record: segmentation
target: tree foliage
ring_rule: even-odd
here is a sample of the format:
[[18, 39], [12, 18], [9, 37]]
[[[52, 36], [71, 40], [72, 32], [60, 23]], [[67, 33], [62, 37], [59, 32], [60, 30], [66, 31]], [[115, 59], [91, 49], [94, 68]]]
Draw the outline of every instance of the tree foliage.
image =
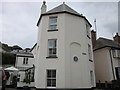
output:
[[[16, 55], [11, 53], [2, 53], [2, 65], [15, 65]], [[0, 52], [0, 54], [1, 54], [1, 53]]]

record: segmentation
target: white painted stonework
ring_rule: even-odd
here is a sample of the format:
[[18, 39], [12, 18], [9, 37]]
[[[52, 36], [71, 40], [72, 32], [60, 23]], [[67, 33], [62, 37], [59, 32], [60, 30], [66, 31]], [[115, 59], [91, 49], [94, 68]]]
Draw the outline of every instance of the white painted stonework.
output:
[[[86, 20], [84, 18], [77, 16], [65, 13], [57, 14], [55, 14], [42, 16], [41, 20], [38, 27], [38, 37], [37, 44], [36, 48], [37, 52], [35, 63], [35, 87], [38, 88], [48, 88], [47, 85], [47, 75], [46, 70], [49, 69], [55, 69], [56, 71], [56, 87], [54, 88], [72, 88], [70, 89], [77, 88], [90, 88], [95, 87], [95, 81], [94, 68], [94, 64], [92, 48], [91, 37], [89, 38], [87, 37], [86, 28], [86, 23], [89, 27], [89, 33], [90, 31], [90, 26]], [[59, 58], [45, 58], [48, 57], [48, 39], [57, 39], [57, 57]], [[57, 25], [58, 31], [52, 31], [48, 32], [49, 28], [49, 17], [51, 17], [52, 16], [57, 16]], [[91, 57], [92, 63], [90, 60], [89, 62], [88, 48], [88, 44], [91, 45]], [[76, 56], [78, 57], [78, 61], [76, 63], [73, 59], [75, 55]], [[94, 72], [91, 78], [90, 71]]]
[[[17, 83], [17, 87], [22, 87], [26, 85], [26, 83], [24, 82], [23, 82], [25, 78], [25, 70], [29, 68], [33, 67], [33, 66], [35, 63], [35, 57], [34, 59], [33, 55], [29, 54], [31, 52], [27, 53], [17, 53], [16, 58], [16, 65], [15, 63], [16, 68], [20, 69], [19, 70], [18, 75], [20, 75], [20, 77], [18, 76], [20, 79]], [[29, 87], [34, 87], [35, 85], [35, 83], [33, 82], [29, 83], [31, 84], [27, 84]], [[22, 63], [24, 62], [24, 58], [28, 58], [28, 63], [26, 64]], [[34, 51], [34, 50], [33, 49], [33, 51]]]

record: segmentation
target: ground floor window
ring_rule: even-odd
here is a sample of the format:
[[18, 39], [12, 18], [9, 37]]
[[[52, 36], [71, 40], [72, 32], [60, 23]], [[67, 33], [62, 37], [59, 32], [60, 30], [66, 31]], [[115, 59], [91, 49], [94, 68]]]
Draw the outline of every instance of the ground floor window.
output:
[[117, 80], [120, 80], [120, 67], [115, 67], [116, 75]]
[[56, 70], [47, 70], [47, 87], [56, 87]]
[[91, 85], [94, 85], [93, 73], [93, 71], [90, 71], [90, 73]]

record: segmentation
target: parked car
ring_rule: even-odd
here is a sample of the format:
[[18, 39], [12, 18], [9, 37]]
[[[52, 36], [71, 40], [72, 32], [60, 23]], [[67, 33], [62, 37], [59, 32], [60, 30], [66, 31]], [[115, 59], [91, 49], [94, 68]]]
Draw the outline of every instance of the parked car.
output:
[[0, 85], [1, 89], [0, 87], [1, 90], [5, 90], [6, 84], [6, 75], [5, 71], [1, 68], [0, 69]]

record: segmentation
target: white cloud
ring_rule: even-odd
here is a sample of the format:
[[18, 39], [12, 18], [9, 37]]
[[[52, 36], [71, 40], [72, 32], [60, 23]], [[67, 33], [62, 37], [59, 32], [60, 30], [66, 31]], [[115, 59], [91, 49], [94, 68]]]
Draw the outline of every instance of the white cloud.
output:
[[[40, 10], [41, 4], [40, 2], [3, 2], [2, 9], [2, 14], [0, 11], [0, 16], [2, 16], [3, 20], [2, 20], [3, 22], [0, 21], [1, 24], [2, 22], [2, 26], [0, 26], [0, 29], [3, 25], [2, 33], [3, 37], [2, 38], [3, 42], [10, 44], [8, 45], [13, 45], [17, 44], [23, 47], [23, 48], [28, 47], [32, 47], [35, 42], [36, 44], [37, 40], [37, 28], [36, 24], [38, 20], [40, 14]], [[114, 33], [116, 32], [117, 18], [116, 18], [118, 14], [117, 13], [117, 3], [101, 3], [93, 2], [85, 3], [77, 2], [79, 3], [73, 2], [66, 2], [70, 7], [74, 9], [78, 12], [81, 13], [86, 16], [86, 18], [90, 21], [94, 29], [94, 22], [93, 22], [96, 17], [97, 21], [97, 24], [98, 36], [104, 36], [102, 37], [112, 38], [112, 33]], [[60, 4], [60, 2], [54, 2], [56, 3], [51, 2], [47, 3], [48, 10], [49, 10], [61, 4], [62, 2], [62, 0]]]
[[39, 15], [39, 7], [37, 10], [36, 6], [40, 5], [37, 3], [17, 3], [13, 2], [15, 3], [3, 3], [3, 14], [2, 12], [3, 19], [2, 26], [3, 24], [2, 36], [3, 42], [6, 42], [11, 45], [17, 44], [23, 47], [28, 47], [33, 46], [34, 43], [33, 40], [36, 42], [37, 33], [36, 35], [37, 29], [36, 25]]

